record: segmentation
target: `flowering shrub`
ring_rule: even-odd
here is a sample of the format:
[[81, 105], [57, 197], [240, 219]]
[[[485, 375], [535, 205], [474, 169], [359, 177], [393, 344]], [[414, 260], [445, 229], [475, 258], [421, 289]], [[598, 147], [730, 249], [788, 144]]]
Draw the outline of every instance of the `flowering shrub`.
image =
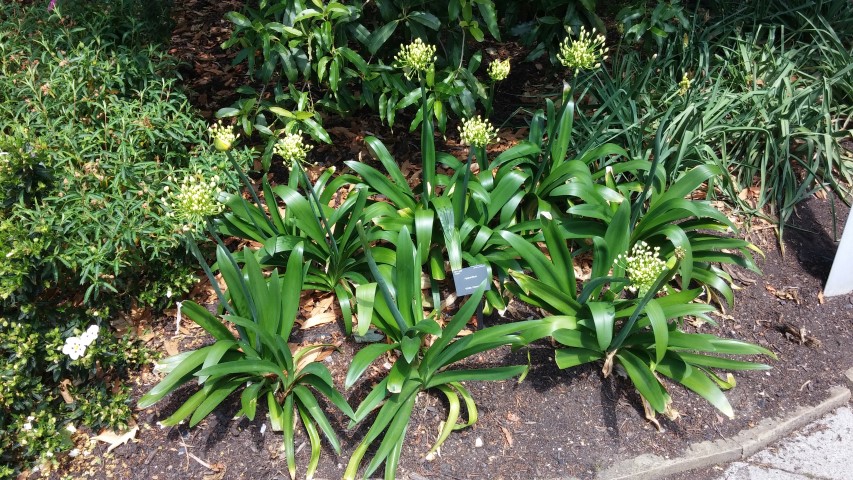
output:
[[107, 329], [99, 327], [97, 323], [105, 312], [66, 309], [49, 315], [35, 314], [17, 319], [0, 316], [0, 463], [25, 467], [39, 464], [48, 467], [54, 463], [58, 455], [71, 447], [69, 428], [88, 427], [94, 430], [102, 428], [121, 429], [126, 427], [131, 415], [128, 388], [113, 386], [113, 381], [122, 378], [131, 369], [143, 364], [149, 357], [149, 353], [127, 337], [117, 338]]

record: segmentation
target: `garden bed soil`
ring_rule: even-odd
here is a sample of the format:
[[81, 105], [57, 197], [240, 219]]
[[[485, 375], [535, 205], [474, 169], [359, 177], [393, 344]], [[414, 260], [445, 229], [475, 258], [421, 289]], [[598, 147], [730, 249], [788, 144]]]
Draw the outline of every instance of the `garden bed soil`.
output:
[[[523, 382], [467, 382], [480, 410], [480, 419], [473, 427], [453, 433], [432, 462], [423, 458], [435, 439], [447, 407], [437, 395], [423, 394], [417, 402], [400, 463], [399, 478], [479, 478], [514, 479], [579, 477], [589, 478], [615, 462], [644, 453], [670, 457], [682, 454], [690, 443], [725, 438], [758, 424], [765, 417], [784, 416], [798, 407], [818, 404], [831, 386], [840, 384], [843, 371], [853, 365], [853, 295], [823, 299], [821, 293], [836, 247], [829, 201], [813, 198], [800, 205], [785, 231], [783, 256], [772, 228], [754, 225], [748, 236], [765, 254], [758, 262], [763, 273], [735, 272], [742, 288], [736, 292], [736, 306], [715, 318], [720, 326], [703, 325], [690, 328], [762, 344], [777, 354], [778, 360], [768, 360], [773, 370], [734, 373], [738, 386], [726, 393], [735, 411], [735, 419], [727, 419], [702, 399], [673, 384], [669, 389], [681, 418], [674, 421], [661, 418], [662, 432], [645, 420], [639, 396], [628, 381], [616, 374], [604, 379], [598, 364], [562, 371], [553, 364], [553, 348], [543, 342], [530, 349], [531, 372]], [[192, 478], [205, 479], [284, 479], [288, 477], [280, 433], [273, 433], [262, 408], [254, 421], [231, 418], [238, 409], [237, 400], [218, 409], [197, 427], [160, 428], [156, 423], [170, 414], [193, 390], [187, 386], [155, 406], [137, 413], [138, 432], [135, 439], [106, 454], [106, 444], [98, 444], [61, 470], [75, 478], [160, 480]], [[300, 330], [296, 340], [302, 343], [333, 343], [341, 346], [325, 359], [339, 385], [357, 344], [343, 337], [336, 322]], [[174, 336], [174, 318], [167, 316], [154, 321], [151, 345], [171, 350], [192, 348], [211, 341], [200, 328], [185, 324], [180, 335]], [[325, 445], [317, 478], [340, 479], [348, 457], [364, 433], [364, 428], [347, 432], [344, 416], [332, 411], [333, 420], [339, 429], [344, 451], [340, 457]], [[526, 353], [499, 349], [470, 359], [470, 365], [492, 366], [527, 362]], [[135, 399], [152, 387], [160, 376], [145, 370], [133, 379]], [[369, 386], [370, 378], [347, 393], [352, 404], [358, 403]], [[537, 316], [535, 311], [522, 307], [507, 311], [515, 320]], [[309, 450], [305, 444], [298, 453], [298, 467], [307, 466]], [[838, 236], [842, 230], [848, 208], [838, 207]], [[717, 471], [706, 468], [700, 475], [709, 479]], [[304, 433], [297, 433], [296, 446], [306, 443]], [[382, 365], [375, 366], [374, 379], [381, 373]]]
[[[734, 270], [738, 285], [735, 307], [714, 317], [720, 325], [690, 325], [690, 329], [758, 343], [778, 354], [778, 360], [754, 358], [772, 364], [772, 371], [736, 372], [737, 386], [727, 394], [737, 416], [728, 420], [705, 401], [676, 385], [669, 389], [681, 418], [674, 421], [661, 418], [661, 432], [645, 419], [639, 395], [625, 378], [615, 375], [603, 378], [600, 363], [561, 372], [553, 363], [553, 347], [544, 341], [530, 348], [531, 371], [523, 382], [467, 382], [479, 408], [480, 419], [473, 427], [452, 433], [433, 462], [423, 457], [435, 440], [447, 407], [438, 395], [422, 394], [417, 402], [402, 455], [398, 477], [413, 479], [514, 479], [579, 477], [590, 478], [617, 461], [645, 453], [669, 457], [681, 454], [690, 443], [729, 437], [767, 418], [820, 402], [853, 361], [853, 295], [823, 299], [821, 292], [837, 246], [829, 200], [812, 198], [797, 208], [780, 247], [774, 228], [757, 221], [747, 235], [765, 254], [757, 259], [762, 273]], [[135, 417], [139, 429], [134, 439], [106, 453], [107, 444], [87, 442], [86, 431], [76, 436], [84, 453], [65, 462], [55, 478], [167, 480], [172, 479], [287, 479], [288, 475], [280, 433], [271, 432], [265, 409], [260, 407], [255, 420], [234, 419], [239, 399], [220, 407], [197, 427], [160, 428], [157, 423], [173, 412], [194, 390], [188, 385]], [[245, 80], [242, 66], [230, 67], [230, 57], [218, 47], [229, 35], [224, 13], [242, 6], [240, 1], [192, 0], [176, 5], [177, 23], [170, 52], [185, 62], [182, 71], [196, 104], [207, 116], [234, 100], [232, 91]], [[364, 131], [381, 132], [398, 161], [418, 165], [418, 140], [410, 135], [397, 135], [363, 117], [336, 126], [332, 118], [326, 125], [336, 142], [314, 154], [334, 166], [363, 152]], [[176, 337], [174, 311], [144, 323], [149, 346], [171, 354], [211, 342], [201, 329], [185, 321]], [[343, 335], [337, 321], [297, 331], [296, 343], [331, 343], [340, 346], [325, 359], [339, 386], [357, 345]], [[348, 432], [344, 416], [329, 409], [344, 449], [339, 457], [325, 443], [317, 478], [338, 479], [367, 426]], [[524, 104], [527, 93], [556, 84], [535, 74], [536, 65], [521, 64], [497, 95], [509, 95], [502, 104]], [[527, 362], [527, 352], [503, 348], [474, 357], [467, 363], [484, 367]], [[136, 400], [162, 377], [146, 369], [131, 379]], [[352, 405], [358, 403], [374, 379], [381, 378], [383, 366], [377, 365], [369, 377], [346, 393]], [[503, 319], [491, 318], [491, 322], [535, 318], [541, 314], [513, 303]], [[297, 433], [299, 478], [309, 460], [305, 434]], [[306, 298], [302, 319], [321, 312], [322, 299]], [[838, 201], [836, 234], [840, 236], [848, 210]], [[214, 296], [200, 288], [193, 298], [212, 302]], [[710, 478], [716, 471], [708, 468], [692, 478]], [[544, 85], [530, 85], [533, 78]]]

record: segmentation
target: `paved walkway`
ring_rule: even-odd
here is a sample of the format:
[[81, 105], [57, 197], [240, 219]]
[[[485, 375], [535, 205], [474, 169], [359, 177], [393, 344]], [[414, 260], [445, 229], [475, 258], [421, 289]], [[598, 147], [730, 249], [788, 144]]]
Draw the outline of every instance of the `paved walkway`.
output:
[[848, 404], [779, 441], [762, 450], [743, 461], [731, 463], [719, 480], [853, 480], [853, 411]]

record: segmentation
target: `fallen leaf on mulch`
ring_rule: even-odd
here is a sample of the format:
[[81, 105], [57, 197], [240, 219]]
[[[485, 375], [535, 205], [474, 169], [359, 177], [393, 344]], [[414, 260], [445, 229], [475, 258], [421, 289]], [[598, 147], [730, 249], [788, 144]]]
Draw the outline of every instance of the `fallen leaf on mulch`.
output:
[[821, 305], [825, 303], [825, 299], [824, 294], [822, 290], [821, 289], [818, 293], [818, 300]]
[[786, 322], [781, 328], [783, 334], [788, 340], [796, 342], [802, 345], [805, 345], [814, 348], [818, 348], [822, 345], [821, 341], [812, 335], [808, 334], [805, 328], [794, 325]]
[[502, 430], [506, 443], [508, 447], [512, 447], [513, 445], [513, 438], [510, 432], [506, 427], [500, 426], [501, 431]]
[[794, 300], [799, 306], [800, 302], [797, 287], [785, 287], [778, 289], [766, 283], [765, 288], [766, 290], [773, 295], [782, 300]]
[[119, 446], [124, 444], [134, 439], [140, 427], [136, 426], [121, 435], [111, 430], [104, 430], [97, 436], [92, 439], [100, 441], [110, 444], [110, 445], [107, 449], [107, 454]]
[[336, 318], [334, 312], [327, 312], [315, 315], [308, 319], [299, 327], [303, 330], [316, 326], [334, 322]]
[[299, 350], [311, 349], [310, 351], [300, 358], [296, 367], [298, 371], [313, 362], [320, 362], [324, 360], [340, 347], [342, 341], [335, 344], [318, 344], [302, 346], [298, 346], [293, 344], [288, 344], [293, 355], [296, 355]]
[[178, 341], [170, 339], [164, 339], [163, 346], [169, 356], [173, 356], [179, 354]]

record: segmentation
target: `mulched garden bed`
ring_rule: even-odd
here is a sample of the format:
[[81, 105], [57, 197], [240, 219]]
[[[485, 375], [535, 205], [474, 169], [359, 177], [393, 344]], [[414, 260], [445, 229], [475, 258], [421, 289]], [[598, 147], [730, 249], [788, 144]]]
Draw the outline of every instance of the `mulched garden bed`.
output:
[[[829, 201], [814, 198], [802, 204], [786, 230], [782, 256], [772, 228], [754, 229], [749, 237], [766, 255], [758, 261], [763, 273], [737, 272], [742, 288], [737, 291], [735, 308], [716, 316], [720, 326], [701, 325], [698, 330], [758, 343], [778, 353], [772, 371], [736, 372], [737, 386], [727, 394], [737, 416], [730, 421], [699, 397], [675, 385], [670, 390], [681, 417], [675, 421], [661, 419], [662, 433], [644, 419], [640, 398], [627, 380], [616, 375], [603, 379], [598, 365], [561, 371], [553, 365], [553, 349], [545, 343], [531, 348], [531, 372], [523, 382], [471, 382], [467, 383], [480, 408], [480, 421], [471, 428], [453, 433], [433, 462], [422, 458], [435, 439], [446, 408], [439, 397], [425, 394], [418, 400], [401, 461], [400, 478], [475, 478], [514, 479], [574, 477], [588, 478], [617, 461], [644, 453], [677, 456], [691, 443], [728, 437], [769, 417], [782, 416], [802, 405], [814, 405], [823, 399], [829, 387], [839, 384], [842, 372], [853, 364], [853, 295], [822, 300], [821, 289], [830, 268], [835, 249]], [[156, 422], [168, 416], [192, 391], [186, 387], [154, 407], [138, 413], [138, 438], [105, 455], [106, 445], [98, 445], [90, 455], [81, 456], [62, 473], [79, 477], [159, 480], [183, 478], [270, 479], [288, 477], [281, 435], [271, 432], [262, 408], [254, 421], [231, 418], [238, 409], [237, 400], [219, 409], [195, 428], [159, 428]], [[301, 330], [296, 342], [341, 344], [325, 361], [338, 381], [342, 379], [357, 344], [343, 337], [336, 322]], [[185, 324], [180, 335], [174, 336], [174, 318], [166, 316], [155, 321], [151, 345], [183, 350], [211, 341], [200, 328]], [[344, 416], [335, 414], [345, 452], [340, 457], [326, 447], [317, 478], [340, 478], [348, 457], [367, 427], [347, 432]], [[469, 363], [484, 366], [525, 363], [526, 353], [500, 349], [471, 359]], [[135, 380], [135, 398], [152, 387], [160, 376], [144, 371]], [[347, 393], [353, 405], [362, 398], [369, 379]], [[515, 319], [535, 317], [537, 313], [523, 307], [507, 311]], [[298, 454], [298, 465], [304, 469], [309, 457], [307, 445]], [[839, 235], [847, 208], [839, 208]], [[308, 440], [299, 432], [297, 446]]]
[[[779, 354], [778, 362], [766, 358], [773, 370], [735, 373], [738, 385], [727, 394], [737, 417], [727, 419], [702, 399], [675, 385], [669, 389], [681, 418], [674, 421], [661, 419], [662, 432], [644, 419], [640, 397], [627, 380], [615, 374], [604, 379], [598, 364], [561, 372], [553, 363], [553, 347], [543, 342], [530, 348], [531, 372], [523, 382], [467, 383], [480, 409], [480, 421], [471, 428], [453, 433], [432, 462], [422, 458], [437, 436], [446, 408], [440, 397], [426, 394], [418, 399], [400, 464], [399, 478], [496, 479], [577, 477], [591, 478], [614, 462], [646, 452], [666, 457], [681, 454], [689, 443], [728, 437], [771, 416], [783, 416], [799, 406], [817, 404], [853, 362], [853, 295], [824, 299], [821, 294], [836, 248], [829, 200], [814, 198], [800, 205], [785, 232], [783, 255], [774, 229], [759, 225], [746, 234], [766, 255], [757, 259], [763, 274], [734, 271], [741, 289], [736, 292], [736, 307], [714, 317], [720, 326], [700, 325], [689, 327], [760, 344]], [[238, 409], [238, 399], [216, 410], [196, 428], [160, 428], [156, 423], [171, 414], [193, 390], [185, 387], [152, 408], [137, 413], [137, 437], [107, 454], [103, 443], [77, 457], [56, 476], [102, 479], [288, 479], [281, 434], [272, 432], [262, 407], [254, 421], [231, 418]], [[230, 58], [217, 46], [228, 37], [223, 14], [243, 5], [235, 0], [215, 3], [193, 0], [178, 5], [178, 23], [171, 52], [187, 63], [182, 72], [194, 91], [193, 100], [208, 115], [233, 100], [230, 92], [245, 80], [240, 67], [230, 67]], [[339, 386], [357, 345], [341, 333], [338, 323], [332, 322], [301, 330], [294, 341], [302, 343], [332, 343], [340, 347], [325, 359]], [[185, 321], [180, 334], [175, 336], [175, 318], [170, 314], [150, 321], [149, 346], [166, 351], [183, 351], [212, 341], [201, 330]], [[327, 447], [323, 452], [317, 478], [340, 479], [349, 456], [370, 423], [348, 432], [344, 415], [331, 413], [340, 433], [344, 451], [340, 457]], [[344, 125], [336, 128], [330, 122], [333, 138], [344, 147], [324, 153], [332, 157], [354, 156], [367, 126]], [[506, 347], [468, 360], [470, 365], [490, 366], [527, 363], [527, 351], [512, 352]], [[135, 399], [157, 383], [160, 376], [145, 370], [133, 379]], [[307, 438], [300, 430], [296, 438], [300, 473], [308, 462]], [[394, 149], [397, 160], [417, 163], [418, 158], [407, 158], [405, 145], [411, 143], [415, 156], [418, 142], [400, 139]], [[535, 318], [540, 314], [515, 303], [507, 313], [509, 319]], [[371, 379], [367, 378], [346, 394], [354, 406], [363, 397]], [[838, 236], [849, 210], [838, 202]], [[375, 365], [374, 378], [379, 378], [383, 365]], [[305, 317], [316, 313], [304, 308]]]

